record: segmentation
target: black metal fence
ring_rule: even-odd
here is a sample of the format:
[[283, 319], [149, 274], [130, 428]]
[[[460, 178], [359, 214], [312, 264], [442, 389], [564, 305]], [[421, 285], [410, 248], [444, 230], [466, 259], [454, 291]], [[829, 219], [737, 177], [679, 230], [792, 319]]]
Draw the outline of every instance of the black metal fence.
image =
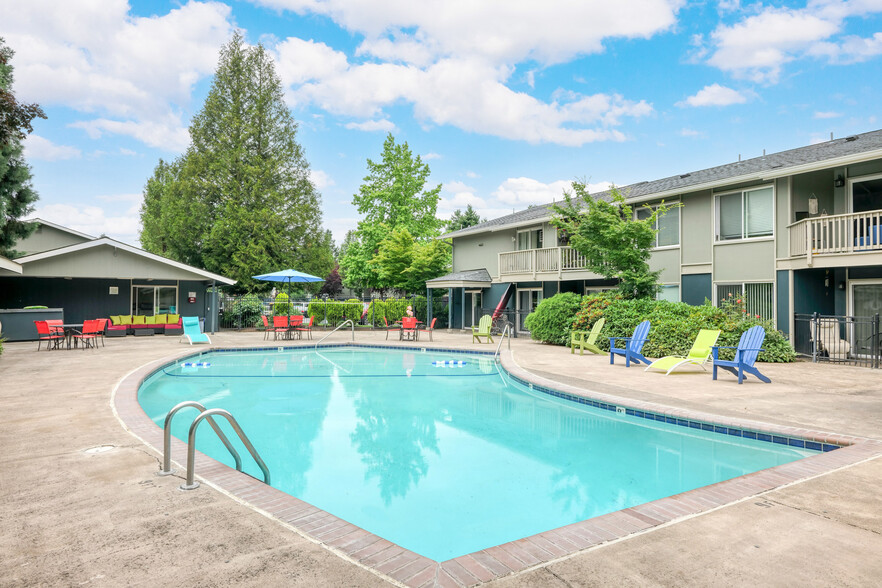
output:
[[[413, 296], [405, 299], [399, 298], [328, 299], [319, 297], [286, 300], [286, 314], [307, 316], [313, 314], [315, 327], [335, 327], [348, 319], [354, 320], [357, 325], [367, 327], [384, 327], [384, 315], [371, 306], [371, 302], [375, 300], [386, 302], [396, 300], [402, 311], [410, 303], [419, 319], [425, 321], [427, 314], [427, 301], [425, 297]], [[218, 298], [219, 328], [223, 330], [263, 329], [263, 317], [272, 317], [274, 313], [274, 300], [271, 296], [245, 295], [232, 295], [221, 293]], [[446, 297], [433, 299], [433, 317], [437, 318], [436, 328], [446, 328], [448, 316]]]
[[869, 317], [821, 315], [817, 313], [813, 314], [795, 314], [794, 347], [797, 353], [811, 358], [813, 362], [828, 362], [876, 368], [882, 366], [882, 346], [879, 314]]

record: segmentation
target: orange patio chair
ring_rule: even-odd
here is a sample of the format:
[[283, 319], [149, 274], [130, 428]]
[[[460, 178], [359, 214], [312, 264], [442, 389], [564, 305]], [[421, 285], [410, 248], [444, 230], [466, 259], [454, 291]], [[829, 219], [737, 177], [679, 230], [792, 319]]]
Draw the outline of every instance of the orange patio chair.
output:
[[432, 319], [430, 326], [426, 327], [427, 328], [418, 329], [418, 333], [417, 337], [418, 339], [421, 333], [428, 333], [431, 341], [433, 341], [433, 332], [435, 328], [435, 325], [437, 321], [437, 317]]
[[99, 336], [100, 322], [99, 320], [84, 320], [82, 332], [74, 332], [73, 336], [75, 347], [81, 341], [83, 345], [83, 349], [90, 347], [97, 348], [97, 340]]
[[262, 320], [264, 325], [264, 339], [265, 341], [268, 337], [270, 332], [271, 332], [271, 328], [270, 326], [266, 315], [261, 315]]
[[401, 340], [407, 339], [410, 340], [415, 340], [416, 337], [417, 317], [402, 317], [402, 327], [399, 336]]
[[281, 334], [284, 338], [288, 331], [288, 316], [273, 316], [273, 325], [274, 339], [278, 339], [280, 334]]
[[305, 333], [307, 334], [309, 339], [312, 339], [311, 332], [314, 320], [314, 316], [310, 316], [308, 322], [297, 327], [297, 330], [302, 339], [302, 334]]

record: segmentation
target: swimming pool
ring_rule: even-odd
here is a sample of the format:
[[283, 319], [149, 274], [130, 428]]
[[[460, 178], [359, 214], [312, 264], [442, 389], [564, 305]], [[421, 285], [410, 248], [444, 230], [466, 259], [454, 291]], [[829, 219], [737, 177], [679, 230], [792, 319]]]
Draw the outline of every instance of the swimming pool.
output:
[[[578, 404], [516, 381], [498, 368], [489, 357], [434, 351], [345, 348], [207, 353], [162, 369], [143, 383], [138, 399], [150, 418], [160, 426], [169, 408], [186, 399], [231, 411], [271, 469], [274, 486], [403, 547], [439, 561], [804, 457], [822, 449], [761, 440], [757, 432], [752, 439], [693, 422], [669, 424], [618, 406]], [[198, 448], [220, 461], [232, 465], [230, 456], [208, 428], [201, 428]], [[177, 418], [173, 433], [182, 439], [196, 411]], [[245, 470], [260, 478], [259, 470], [246, 459]]]

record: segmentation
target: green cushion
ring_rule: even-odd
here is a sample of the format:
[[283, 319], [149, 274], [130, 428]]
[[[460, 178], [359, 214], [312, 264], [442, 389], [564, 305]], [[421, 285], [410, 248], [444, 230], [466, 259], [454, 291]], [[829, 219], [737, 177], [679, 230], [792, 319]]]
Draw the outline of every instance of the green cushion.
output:
[[142, 324], [146, 324], [145, 319], [147, 318], [143, 315], [134, 315], [132, 318], [132, 322], [131, 324], [135, 325]]
[[167, 314], [157, 314], [159, 315], [155, 315], [154, 320], [155, 318], [155, 324], [166, 324], [167, 320]]
[[120, 316], [118, 315], [112, 315], [111, 317], [110, 315], [111, 324], [115, 326], [121, 324], [120, 321]]
[[180, 315], [176, 314], [167, 314], [167, 319], [165, 324], [178, 324], [180, 321]]
[[120, 325], [129, 325], [133, 324], [132, 321], [132, 315], [120, 315]]
[[156, 317], [154, 316], [146, 316], [144, 319], [144, 324], [157, 324]]

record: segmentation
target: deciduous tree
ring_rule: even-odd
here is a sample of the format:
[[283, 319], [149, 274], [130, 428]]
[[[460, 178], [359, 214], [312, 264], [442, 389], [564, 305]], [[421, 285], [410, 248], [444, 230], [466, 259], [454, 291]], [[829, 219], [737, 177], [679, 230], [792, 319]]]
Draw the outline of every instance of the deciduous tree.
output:
[[626, 298], [654, 297], [657, 291], [659, 271], [650, 271], [648, 262], [657, 231], [654, 227], [658, 217], [677, 205], [662, 205], [655, 209], [647, 219], [638, 220], [634, 217], [633, 210], [624, 197], [614, 186], [611, 190], [611, 200], [607, 201], [591, 197], [584, 182], [572, 182], [573, 192], [565, 191], [563, 204], [551, 205], [555, 215], [551, 223], [565, 234], [571, 247], [585, 256], [587, 269], [602, 276], [619, 280], [618, 288]]

